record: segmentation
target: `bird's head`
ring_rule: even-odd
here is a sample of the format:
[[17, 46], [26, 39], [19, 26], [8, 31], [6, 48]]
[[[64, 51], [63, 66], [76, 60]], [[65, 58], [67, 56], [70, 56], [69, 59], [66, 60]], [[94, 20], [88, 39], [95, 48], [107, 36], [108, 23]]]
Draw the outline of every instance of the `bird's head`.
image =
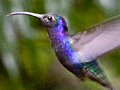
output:
[[63, 17], [58, 14], [54, 13], [40, 14], [33, 13], [29, 12], [12, 12], [14, 13], [10, 13], [10, 14], [6, 16], [17, 15], [29, 15], [37, 18], [42, 21], [42, 22], [46, 28], [56, 28], [60, 26], [65, 27], [66, 30], [67, 28], [67, 26], [65, 21]]

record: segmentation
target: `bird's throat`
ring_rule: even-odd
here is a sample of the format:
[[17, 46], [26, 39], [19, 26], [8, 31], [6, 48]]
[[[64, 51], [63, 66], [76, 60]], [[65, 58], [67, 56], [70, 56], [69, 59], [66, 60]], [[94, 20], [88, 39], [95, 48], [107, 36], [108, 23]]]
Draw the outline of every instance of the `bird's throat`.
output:
[[68, 40], [69, 33], [68, 35], [68, 31], [67, 33], [65, 29], [67, 28], [65, 28], [61, 25], [57, 26], [59, 27], [51, 28], [46, 28], [48, 33], [48, 35], [52, 44], [56, 43], [54, 42], [63, 43], [63, 40], [64, 42], [67, 38]]

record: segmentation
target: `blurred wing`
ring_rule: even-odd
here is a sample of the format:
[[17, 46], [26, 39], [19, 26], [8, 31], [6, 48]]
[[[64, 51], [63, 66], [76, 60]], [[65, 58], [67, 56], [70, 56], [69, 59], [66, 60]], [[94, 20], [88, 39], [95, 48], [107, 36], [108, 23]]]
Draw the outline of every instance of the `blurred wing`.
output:
[[77, 51], [78, 56], [81, 61], [79, 62], [88, 62], [94, 60], [101, 55], [109, 51], [110, 50], [111, 50], [120, 45], [120, 16], [119, 16], [112, 18], [102, 22], [98, 24], [87, 29], [86, 31], [80, 32], [77, 34], [71, 37], [70, 42], [71, 46], [76, 53]]

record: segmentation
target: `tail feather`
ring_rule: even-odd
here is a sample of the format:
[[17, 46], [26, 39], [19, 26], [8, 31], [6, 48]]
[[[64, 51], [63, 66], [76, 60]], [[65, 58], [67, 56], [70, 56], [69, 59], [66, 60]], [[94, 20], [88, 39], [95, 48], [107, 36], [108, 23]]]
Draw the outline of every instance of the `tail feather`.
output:
[[109, 88], [111, 90], [116, 90], [107, 79], [107, 78], [103, 71], [99, 66], [96, 60], [93, 60], [93, 61], [85, 63], [81, 63], [83, 64], [83, 70], [87, 77], [92, 80], [97, 82], [104, 86]]

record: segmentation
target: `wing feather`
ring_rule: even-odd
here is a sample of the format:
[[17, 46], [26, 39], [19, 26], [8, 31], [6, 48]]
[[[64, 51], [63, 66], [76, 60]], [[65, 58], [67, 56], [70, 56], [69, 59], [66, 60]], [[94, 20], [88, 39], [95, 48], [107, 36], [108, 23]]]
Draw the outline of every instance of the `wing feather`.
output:
[[113, 18], [112, 18], [102, 22], [98, 24], [87, 29], [86, 31], [80, 32], [77, 34], [71, 37], [71, 38], [70, 42], [71, 46], [75, 52], [77, 52], [78, 55], [81, 61], [79, 62], [88, 62], [93, 60], [97, 58], [103, 54], [115, 48], [116, 47], [120, 46], [120, 16], [118, 16]]

